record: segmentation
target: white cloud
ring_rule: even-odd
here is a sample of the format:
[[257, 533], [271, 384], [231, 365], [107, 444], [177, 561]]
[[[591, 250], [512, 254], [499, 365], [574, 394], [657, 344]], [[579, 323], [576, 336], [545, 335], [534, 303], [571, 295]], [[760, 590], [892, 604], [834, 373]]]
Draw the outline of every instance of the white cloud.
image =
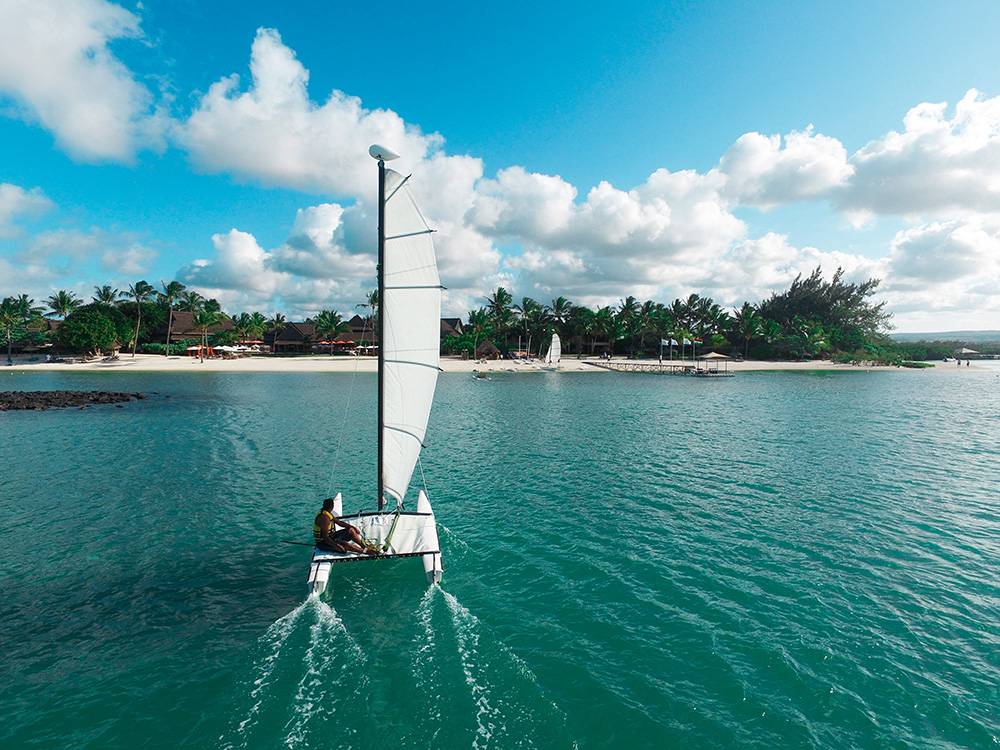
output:
[[131, 161], [139, 148], [161, 146], [167, 115], [154, 110], [153, 96], [109, 50], [108, 44], [115, 39], [134, 39], [142, 37], [138, 16], [117, 5], [101, 0], [4, 0], [0, 5], [0, 95], [6, 95], [18, 105], [21, 115], [53, 132], [59, 146], [81, 161]]
[[236, 229], [212, 237], [213, 257], [194, 261], [177, 273], [182, 281], [206, 295], [218, 298], [223, 304], [240, 308], [272, 309], [279, 298], [287, 310], [302, 314], [313, 314], [320, 309], [335, 307], [348, 314], [361, 298], [375, 272], [370, 259], [364, 256], [350, 256], [333, 239], [341, 225], [343, 210], [335, 204], [325, 204], [298, 211], [294, 236], [279, 248], [269, 252], [261, 247], [253, 235]]
[[946, 103], [922, 103], [909, 110], [904, 119], [904, 131], [893, 131], [869, 143], [851, 157], [855, 173], [846, 189], [836, 194], [837, 205], [847, 210], [866, 212], [870, 214], [931, 215], [937, 216], [1000, 211], [1000, 97], [984, 98], [974, 89], [967, 92], [949, 118]]
[[148, 271], [157, 255], [156, 251], [143, 244], [135, 233], [107, 231], [99, 228], [92, 228], [88, 230], [60, 229], [42, 232], [34, 236], [15, 254], [17, 260], [28, 265], [42, 263], [59, 270], [62, 274], [77, 273], [86, 273], [84, 266], [91, 261], [97, 262], [104, 271], [119, 274], [118, 278], [140, 275]]
[[727, 177], [726, 192], [738, 203], [766, 208], [795, 201], [821, 197], [847, 182], [855, 169], [847, 162], [847, 151], [837, 139], [814, 133], [811, 125], [803, 131], [793, 131], [783, 138], [779, 135], [766, 136], [755, 132], [745, 133], [729, 148], [720, 161], [719, 170]]
[[27, 190], [19, 186], [9, 183], [0, 183], [0, 239], [10, 238], [18, 235], [21, 230], [16, 224], [17, 219], [28, 218], [35, 218], [53, 209], [55, 204], [38, 188]]
[[[309, 72], [274, 30], [260, 29], [251, 48], [249, 81], [230, 75], [212, 85], [172, 135], [198, 169], [270, 185], [330, 194], [338, 200], [300, 209], [288, 240], [266, 251], [252, 235], [236, 230], [212, 236], [213, 254], [182, 269], [184, 280], [233, 304], [311, 313], [322, 307], [339, 306], [345, 313], [373, 283], [375, 165], [366, 152], [371, 142], [384, 142], [405, 156], [391, 166], [415, 175], [410, 185], [434, 228], [449, 311], [462, 313], [477, 296], [500, 281], [541, 297], [565, 293], [585, 303], [608, 302], [626, 294], [662, 298], [693, 291], [712, 294], [728, 304], [764, 295], [820, 264], [830, 272], [839, 264], [853, 277], [885, 276], [884, 295], [903, 310], [919, 303], [957, 310], [974, 290], [978, 304], [992, 305], [998, 234], [989, 216], [1000, 213], [1000, 99], [986, 99], [971, 90], [950, 114], [945, 104], [920, 104], [904, 117], [904, 130], [879, 137], [849, 157], [840, 141], [809, 128], [784, 135], [744, 134], [708, 172], [657, 169], [641, 184], [626, 189], [602, 180], [587, 191], [559, 177], [512, 165], [486, 177], [481, 159], [446, 153], [442, 136], [426, 132], [391, 110], [366, 109], [359, 99], [335, 90], [319, 102], [309, 98]], [[165, 119], [151, 111], [153, 97], [107, 49], [109, 40], [140, 36], [137, 16], [101, 0], [71, 3], [56, 51], [49, 56], [46, 35], [0, 33], [15, 46], [0, 50], [0, 84], [80, 159], [126, 159], [156, 137]], [[824, 198], [856, 223], [879, 214], [904, 215], [915, 224], [898, 235], [882, 259], [795, 245], [776, 231], [752, 239], [735, 211], [741, 206], [768, 207]], [[58, 237], [40, 235], [23, 258], [67, 264], [88, 258], [135, 276], [152, 257], [142, 245], [97, 249], [76, 235], [60, 238], [60, 251], [44, 249]], [[40, 192], [30, 207], [22, 190], [15, 199], [0, 192], [0, 232], [9, 231], [14, 218], [43, 210]], [[13, 2], [0, 11], [30, 30], [44, 24], [54, 4]], [[497, 244], [514, 247], [504, 260]]]
[[259, 29], [251, 49], [249, 89], [241, 92], [239, 75], [230, 75], [213, 84], [180, 130], [179, 138], [198, 168], [211, 172], [228, 172], [267, 184], [353, 197], [374, 194], [374, 163], [367, 151], [371, 143], [390, 143], [403, 157], [399, 163], [404, 170], [433, 153], [441, 144], [441, 136], [424, 134], [390, 110], [366, 110], [359, 99], [334, 90], [322, 105], [311, 102], [307, 88], [310, 74], [273, 29]]

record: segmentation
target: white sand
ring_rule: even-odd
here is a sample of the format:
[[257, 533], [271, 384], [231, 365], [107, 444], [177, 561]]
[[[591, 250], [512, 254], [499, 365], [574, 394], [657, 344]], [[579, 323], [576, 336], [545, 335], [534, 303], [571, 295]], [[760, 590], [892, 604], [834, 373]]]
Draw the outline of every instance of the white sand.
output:
[[[272, 357], [260, 356], [237, 359], [207, 359], [203, 362], [187, 356], [165, 357], [161, 355], [138, 354], [134, 358], [124, 353], [117, 360], [109, 361], [96, 360], [74, 364], [35, 362], [17, 363], [12, 367], [0, 366], [0, 370], [76, 372], [80, 371], [139, 372], [159, 371], [176, 372], [374, 372], [377, 367], [375, 357], [323, 356]], [[731, 372], [758, 371], [834, 371], [887, 370], [905, 372], [965, 372], [985, 369], [976, 365], [958, 367], [953, 363], [937, 363], [935, 367], [923, 370], [891, 367], [858, 367], [821, 361], [797, 362], [747, 361], [728, 363]], [[441, 367], [446, 372], [470, 372], [474, 370], [497, 372], [540, 372], [537, 366], [503, 360], [492, 360], [484, 363], [447, 357], [441, 359]], [[602, 361], [590, 358], [579, 360], [572, 356], [562, 359], [559, 370], [563, 372], [584, 372], [601, 373], [609, 370], [593, 365]], [[655, 358], [640, 362], [656, 363]], [[616, 358], [616, 362], [635, 361]]]

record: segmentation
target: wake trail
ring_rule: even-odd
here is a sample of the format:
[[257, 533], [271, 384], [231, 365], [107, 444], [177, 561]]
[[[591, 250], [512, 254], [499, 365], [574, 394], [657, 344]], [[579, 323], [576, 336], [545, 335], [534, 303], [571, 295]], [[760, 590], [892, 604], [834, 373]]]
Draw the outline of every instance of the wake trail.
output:
[[[309, 725], [315, 717], [334, 713], [337, 709], [336, 704], [326, 700], [331, 688], [338, 688], [340, 693], [352, 696], [364, 692], [368, 682], [367, 676], [361, 670], [359, 679], [355, 677], [366, 660], [363, 651], [348, 631], [334, 609], [313, 594], [306, 602], [315, 613], [315, 620], [309, 630], [309, 643], [303, 657], [305, 672], [299, 681], [294, 697], [293, 714], [285, 725], [286, 735], [283, 743], [289, 748], [306, 747]], [[336, 666], [337, 656], [349, 653], [351, 658], [341, 661], [336, 674], [329, 674]], [[341, 689], [348, 684], [352, 687], [348, 692]], [[347, 645], [346, 649], [338, 648], [338, 643]]]
[[416, 611], [417, 621], [420, 628], [413, 642], [413, 650], [412, 669], [418, 684], [424, 686], [424, 693], [429, 699], [424, 714], [435, 729], [427, 743], [432, 746], [442, 727], [441, 705], [444, 698], [439, 671], [435, 658], [435, 653], [437, 648], [433, 624], [434, 601], [437, 599], [438, 585], [433, 585], [428, 587]]
[[[450, 612], [457, 640], [460, 660], [466, 683], [470, 689], [477, 711], [475, 719], [477, 725], [476, 736], [473, 742], [473, 748], [485, 748], [497, 727], [497, 723], [502, 723], [503, 718], [491, 704], [491, 690], [475, 661], [479, 645], [478, 619], [451, 594], [441, 589]], [[477, 672], [480, 677], [477, 681]]]
[[[255, 675], [251, 682], [253, 686], [248, 696], [253, 702], [244, 718], [236, 726], [235, 731], [240, 741], [239, 748], [247, 748], [247, 732], [254, 726], [259, 711], [267, 695], [274, 669], [289, 636], [292, 632], [298, 619], [309, 603], [308, 599], [270, 625], [257, 642], [257, 649], [264, 652], [253, 662], [252, 673]], [[220, 741], [227, 750], [233, 748], [233, 744], [220, 737]]]
[[438, 528], [443, 531], [445, 536], [452, 542], [456, 543], [461, 548], [463, 552], [467, 552], [470, 548], [469, 545], [456, 534], [438, 520]]
[[[546, 697], [537, 678], [525, 661], [503, 644], [492, 639], [484, 642], [480, 639], [484, 629], [479, 619], [446, 590], [440, 589], [452, 619], [462, 671], [476, 708], [476, 735], [471, 746], [479, 750], [492, 744], [505, 747], [577, 745], [568, 735], [565, 713], [553, 702]], [[541, 706], [531, 706], [532, 693]], [[553, 730], [560, 736], [549, 736]]]

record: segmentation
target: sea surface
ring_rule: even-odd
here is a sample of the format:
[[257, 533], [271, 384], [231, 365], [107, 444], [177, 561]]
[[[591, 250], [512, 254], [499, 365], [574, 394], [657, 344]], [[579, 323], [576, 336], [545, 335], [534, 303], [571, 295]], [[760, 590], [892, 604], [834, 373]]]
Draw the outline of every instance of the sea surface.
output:
[[442, 375], [420, 472], [441, 524], [445, 572], [441, 588], [428, 588], [417, 559], [341, 565], [321, 600], [305, 598], [309, 549], [280, 540], [307, 541], [320, 498], [340, 489], [347, 509], [371, 508], [374, 498], [374, 375], [0, 373], [0, 389], [141, 389], [151, 398], [119, 408], [0, 414], [0, 748], [674, 748], [997, 748], [1000, 743], [1000, 370], [960, 372], [742, 373], [728, 380], [606, 374]]

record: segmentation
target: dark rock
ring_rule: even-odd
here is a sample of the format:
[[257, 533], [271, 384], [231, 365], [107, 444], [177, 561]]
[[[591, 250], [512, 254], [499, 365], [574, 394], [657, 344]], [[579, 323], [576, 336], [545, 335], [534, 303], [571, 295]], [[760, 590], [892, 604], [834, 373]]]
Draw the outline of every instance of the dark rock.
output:
[[0, 393], [0, 411], [17, 410], [45, 410], [51, 408], [60, 408], [77, 407], [82, 410], [91, 404], [115, 404], [119, 405], [132, 400], [145, 399], [145, 393], [86, 391], [8, 391]]

